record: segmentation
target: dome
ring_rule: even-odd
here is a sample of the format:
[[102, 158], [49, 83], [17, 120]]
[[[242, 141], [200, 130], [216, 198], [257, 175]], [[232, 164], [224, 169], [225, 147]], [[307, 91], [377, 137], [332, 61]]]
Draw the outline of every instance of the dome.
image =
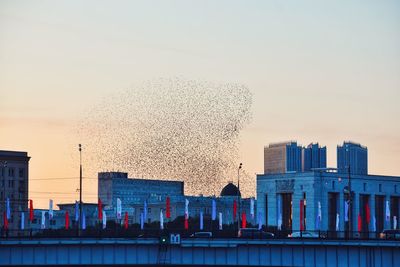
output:
[[[220, 194], [221, 197], [226, 196], [238, 196], [238, 190], [237, 186], [236, 186], [231, 182], [230, 182], [223, 188]], [[239, 190], [239, 196], [241, 195]]]

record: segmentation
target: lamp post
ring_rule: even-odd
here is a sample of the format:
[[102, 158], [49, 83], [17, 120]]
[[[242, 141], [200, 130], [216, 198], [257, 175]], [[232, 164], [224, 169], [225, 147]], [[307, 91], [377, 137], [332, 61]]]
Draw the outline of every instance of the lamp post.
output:
[[79, 213], [78, 228], [78, 235], [81, 236], [81, 230], [82, 226], [81, 223], [83, 218], [82, 217], [82, 148], [81, 144], [79, 144], [80, 162], [80, 191], [79, 189], [80, 195], [79, 209], [80, 215]]
[[237, 195], [238, 209], [238, 224], [237, 222], [238, 229], [238, 233], [239, 235], [240, 227], [240, 171], [242, 167], [242, 163], [240, 163], [238, 169], [238, 175], [237, 173], [238, 179]]
[[352, 229], [352, 216], [351, 218], [352, 212], [352, 198], [351, 181], [350, 163], [350, 161], [348, 167], [347, 165], [348, 176], [348, 180], [349, 198], [349, 212], [348, 216], [349, 222], [349, 233], [351, 233]]

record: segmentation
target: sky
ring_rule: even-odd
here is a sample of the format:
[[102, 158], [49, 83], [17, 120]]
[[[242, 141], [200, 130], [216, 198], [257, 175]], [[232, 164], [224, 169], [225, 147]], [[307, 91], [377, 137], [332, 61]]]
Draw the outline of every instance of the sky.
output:
[[[28, 151], [30, 157], [30, 197], [37, 200], [38, 206], [47, 207], [47, 198], [53, 198], [56, 203], [66, 203], [77, 199], [78, 179], [79, 165], [72, 153], [77, 152], [78, 140], [71, 140], [70, 131], [88, 108], [99, 103], [106, 96], [146, 80], [175, 77], [226, 83], [238, 83], [247, 86], [253, 94], [252, 121], [242, 133], [239, 158], [248, 174], [254, 174], [263, 172], [263, 147], [272, 142], [296, 140], [304, 146], [313, 141], [328, 146], [328, 166], [336, 166], [336, 146], [346, 140], [352, 140], [367, 146], [369, 151], [369, 172], [373, 174], [400, 175], [400, 1], [375, 1], [130, 1], [10, 1], [0, 0], [0, 150]], [[93, 178], [84, 180], [84, 202], [96, 201], [97, 181]]]

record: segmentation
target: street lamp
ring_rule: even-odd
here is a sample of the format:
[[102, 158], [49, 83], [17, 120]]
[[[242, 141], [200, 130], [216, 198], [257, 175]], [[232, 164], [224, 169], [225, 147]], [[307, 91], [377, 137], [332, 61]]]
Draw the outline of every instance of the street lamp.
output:
[[240, 171], [242, 167], [242, 163], [240, 163], [238, 169], [238, 175], [237, 173], [238, 181], [237, 194], [238, 210], [238, 224], [237, 222], [238, 228], [238, 233], [239, 235], [240, 227]]
[[79, 144], [80, 162], [80, 191], [79, 189], [80, 195], [79, 209], [80, 215], [79, 213], [78, 228], [78, 235], [81, 236], [81, 229], [82, 227], [81, 222], [83, 221], [82, 214], [82, 146], [83, 145]]

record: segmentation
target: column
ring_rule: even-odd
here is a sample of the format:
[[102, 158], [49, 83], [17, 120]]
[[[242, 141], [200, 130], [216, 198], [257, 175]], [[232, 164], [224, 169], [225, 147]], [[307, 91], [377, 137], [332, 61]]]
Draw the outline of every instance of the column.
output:
[[351, 206], [353, 213], [352, 211], [352, 215], [350, 218], [352, 222], [352, 230], [353, 232], [357, 232], [358, 230], [358, 216], [360, 211], [359, 202], [359, 194], [355, 192], [352, 198], [352, 208]]

